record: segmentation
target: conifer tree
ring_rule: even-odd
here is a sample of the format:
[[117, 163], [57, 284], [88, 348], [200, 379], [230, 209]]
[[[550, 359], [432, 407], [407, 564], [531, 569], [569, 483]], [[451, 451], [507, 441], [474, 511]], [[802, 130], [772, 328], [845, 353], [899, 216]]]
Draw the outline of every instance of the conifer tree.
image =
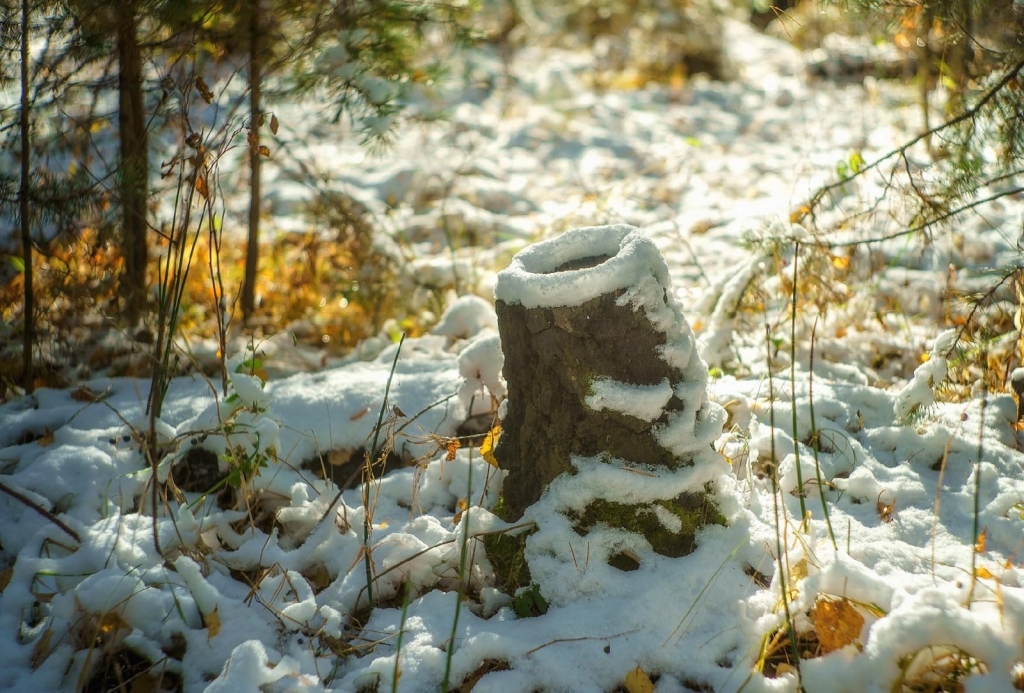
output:
[[[930, 238], [931, 232], [986, 202], [1024, 191], [1017, 177], [1024, 172], [1024, 16], [1024, 5], [980, 0], [930, 0], [919, 3], [905, 3], [894, 0], [849, 0], [844, 7], [884, 18], [892, 25], [917, 28], [918, 83], [925, 112], [923, 132], [874, 162], [852, 167], [837, 181], [817, 191], [800, 219], [815, 226], [815, 211], [824, 200], [837, 201], [835, 193], [851, 179], [891, 169], [906, 177], [904, 188], [912, 210], [896, 235], [921, 232]], [[929, 119], [928, 98], [938, 91], [946, 96], [940, 122]], [[926, 167], [911, 162], [911, 151], [924, 143], [934, 160]]]
[[[469, 5], [441, 2], [411, 2], [407, 0], [339, 0], [323, 4], [304, 3], [300, 0], [247, 0], [234, 11], [245, 31], [238, 32], [247, 51], [250, 86], [249, 142], [250, 148], [250, 209], [245, 275], [241, 292], [241, 307], [244, 320], [255, 312], [256, 276], [258, 270], [261, 157], [269, 150], [260, 140], [261, 127], [267, 122], [263, 111], [266, 100], [288, 91], [290, 98], [322, 87], [335, 98], [335, 120], [347, 115], [359, 128], [367, 145], [386, 146], [404, 107], [403, 96], [416, 85], [428, 82], [441, 68], [425, 57], [424, 47], [432, 40], [462, 41], [470, 38], [466, 23], [470, 13]], [[276, 94], [265, 94], [264, 79], [273, 75], [279, 86]], [[269, 122], [276, 131], [275, 118]]]

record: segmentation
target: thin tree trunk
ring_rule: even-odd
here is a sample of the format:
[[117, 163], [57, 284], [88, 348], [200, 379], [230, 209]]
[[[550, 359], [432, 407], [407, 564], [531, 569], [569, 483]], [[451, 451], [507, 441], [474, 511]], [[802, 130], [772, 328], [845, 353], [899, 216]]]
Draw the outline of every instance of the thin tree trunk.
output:
[[[921, 7], [918, 19], [917, 57], [918, 65], [919, 97], [923, 120], [923, 129], [925, 133], [930, 132], [930, 113], [929, 98], [931, 75], [931, 67], [932, 55], [929, 40], [931, 27], [933, 19], [933, 11], [926, 7]], [[929, 151], [932, 152], [932, 142], [930, 134], [925, 136], [925, 143]]]
[[148, 260], [146, 215], [148, 198], [148, 147], [142, 91], [142, 58], [137, 36], [136, 3], [129, 0], [117, 3], [117, 49], [119, 65], [119, 124], [121, 155], [119, 176], [122, 211], [122, 238], [125, 263], [121, 284], [125, 315], [133, 325], [141, 316], [146, 306], [146, 273]]
[[24, 271], [24, 319], [23, 342], [23, 377], [24, 389], [28, 393], [34, 389], [34, 381], [32, 353], [34, 341], [34, 296], [30, 210], [29, 205], [30, 181], [30, 161], [31, 151], [29, 109], [29, 25], [29, 0], [22, 0], [21, 67], [21, 110], [20, 117], [21, 159], [21, 174], [19, 194], [20, 223], [23, 251]]
[[243, 321], [247, 322], [255, 312], [255, 297], [256, 277], [258, 269], [260, 208], [261, 204], [260, 178], [261, 164], [259, 129], [262, 123], [261, 100], [261, 87], [262, 73], [261, 54], [263, 50], [263, 42], [259, 0], [251, 0], [249, 29], [250, 63], [250, 184], [249, 226], [245, 270], [241, 297]]

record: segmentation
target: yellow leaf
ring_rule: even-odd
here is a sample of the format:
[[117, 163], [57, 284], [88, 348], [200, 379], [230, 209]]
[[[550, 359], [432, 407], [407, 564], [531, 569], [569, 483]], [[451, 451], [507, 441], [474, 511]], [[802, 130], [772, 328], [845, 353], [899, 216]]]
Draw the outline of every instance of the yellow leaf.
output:
[[259, 148], [259, 153], [263, 156], [268, 157], [270, 156], [270, 152], [269, 148], [265, 145], [260, 145]]
[[462, 498], [457, 502], [456, 507], [456, 514], [453, 519], [453, 523], [457, 524], [461, 521], [463, 513], [468, 507], [468, 499]]
[[53, 629], [47, 629], [39, 638], [33, 647], [31, 659], [31, 666], [34, 671], [47, 659], [51, 651], [50, 645], [53, 635]]
[[776, 667], [776, 675], [780, 677], [787, 674], [797, 674], [797, 669], [793, 666], [787, 663], [783, 662]]
[[53, 443], [55, 439], [55, 433], [48, 428], [46, 428], [43, 433], [36, 441], [38, 445], [42, 447], [46, 447]]
[[797, 223], [803, 220], [811, 211], [810, 205], [804, 204], [790, 214], [790, 223]]
[[995, 577], [989, 570], [982, 566], [978, 566], [975, 571], [975, 577], [983, 579], [995, 579]]
[[109, 635], [123, 629], [130, 629], [131, 627], [120, 614], [113, 612], [106, 612], [100, 616], [98, 624], [98, 630], [100, 635]]
[[209, 199], [209, 192], [208, 185], [205, 175], [197, 177], [195, 186], [197, 191], [205, 198]]
[[650, 677], [642, 668], [638, 666], [627, 674], [623, 686], [628, 693], [653, 693], [655, 687]]
[[221, 623], [219, 613], [219, 607], [215, 607], [213, 611], [203, 616], [203, 624], [208, 628], [208, 640], [214, 638], [219, 632], [221, 628]]
[[859, 639], [865, 620], [852, 604], [844, 600], [836, 600], [826, 597], [819, 597], [812, 608], [810, 615], [823, 655], [843, 648]]
[[499, 466], [493, 452], [499, 440], [501, 433], [501, 426], [498, 424], [488, 432], [481, 446], [480, 451], [482, 457], [491, 465], [497, 468]]
[[831, 260], [835, 269], [844, 270], [848, 268], [851, 260], [847, 257], [841, 256], [833, 256]]
[[975, 546], [975, 553], [983, 553], [985, 550], [986, 544], [987, 526], [982, 529], [982, 530], [977, 539]]

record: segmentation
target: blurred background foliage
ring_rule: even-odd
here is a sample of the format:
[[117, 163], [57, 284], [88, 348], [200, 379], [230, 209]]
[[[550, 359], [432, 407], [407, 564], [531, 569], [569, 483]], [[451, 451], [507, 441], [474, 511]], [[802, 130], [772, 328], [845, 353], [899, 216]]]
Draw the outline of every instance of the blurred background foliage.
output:
[[[1005, 0], [914, 2], [860, 0], [824, 5], [812, 1], [672, 0], [454, 0], [428, 3], [415, 0], [222, 0], [0, 0], [0, 366], [0, 399], [42, 385], [64, 385], [98, 368], [139, 376], [155, 366], [146, 349], [160, 315], [159, 264], [173, 248], [190, 247], [191, 271], [183, 278], [181, 318], [171, 329], [223, 341], [231, 326], [266, 335], [287, 327], [302, 341], [338, 355], [373, 335], [423, 331], [427, 318], [408, 307], [408, 283], [401, 280], [411, 254], [359, 202], [338, 191], [324, 190], [301, 212], [317, 232], [285, 232], [260, 226], [265, 214], [259, 162], [276, 155], [302, 159], [275, 108], [307, 98], [372, 150], [385, 151], [392, 137], [412, 121], [445, 117], [444, 90], [471, 73], [473, 60], [500, 58], [507, 63], [525, 46], [540, 45], [590, 51], [596, 88], [640, 88], [652, 82], [679, 87], [698, 74], [717, 80], [732, 79], [724, 28], [727, 21], [748, 21], [805, 49], [824, 51], [808, 72], [833, 77], [893, 76], [918, 85], [930, 150], [943, 175], [920, 189], [919, 223], [929, 229], [979, 192], [1020, 173], [1024, 140], [1021, 90], [1023, 6]], [[882, 57], [852, 56], [832, 49], [841, 36], [869, 38]], [[224, 209], [227, 191], [241, 188], [250, 191], [249, 215], [241, 223]], [[194, 189], [205, 212], [181, 225], [184, 189]], [[242, 157], [242, 165], [219, 166], [228, 155]]]

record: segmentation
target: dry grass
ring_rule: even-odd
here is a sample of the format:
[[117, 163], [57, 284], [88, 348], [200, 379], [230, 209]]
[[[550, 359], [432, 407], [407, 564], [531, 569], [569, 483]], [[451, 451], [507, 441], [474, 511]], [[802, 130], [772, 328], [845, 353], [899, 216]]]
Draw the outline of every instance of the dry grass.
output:
[[[397, 318], [403, 330], [414, 336], [424, 331], [418, 319], [405, 315], [404, 301], [399, 288], [397, 261], [379, 254], [371, 245], [372, 231], [361, 219], [335, 210], [313, 212], [334, 235], [295, 232], [261, 244], [261, 264], [257, 280], [258, 311], [247, 331], [257, 338], [287, 329], [300, 343], [332, 355], [343, 354], [365, 338], [379, 333], [387, 319]], [[150, 372], [149, 344], [154, 330], [130, 328], [119, 322], [119, 277], [124, 263], [117, 244], [97, 232], [87, 229], [75, 239], [58, 239], [34, 255], [36, 302], [36, 387], [65, 387], [98, 371], [111, 375], [144, 376]], [[238, 293], [244, 275], [244, 240], [223, 244], [218, 258], [205, 237], [198, 239], [192, 269], [186, 281], [179, 332], [191, 338], [217, 338], [216, 308], [211, 266], [218, 267], [229, 299]], [[24, 317], [24, 273], [16, 272], [0, 286], [0, 319], [10, 328], [0, 352], [0, 401], [17, 391], [15, 384], [21, 383], [21, 333]], [[166, 251], [166, 242], [158, 240], [151, 250], [150, 279], [157, 277], [157, 257]], [[227, 306], [238, 321], [240, 312], [231, 305]]]

